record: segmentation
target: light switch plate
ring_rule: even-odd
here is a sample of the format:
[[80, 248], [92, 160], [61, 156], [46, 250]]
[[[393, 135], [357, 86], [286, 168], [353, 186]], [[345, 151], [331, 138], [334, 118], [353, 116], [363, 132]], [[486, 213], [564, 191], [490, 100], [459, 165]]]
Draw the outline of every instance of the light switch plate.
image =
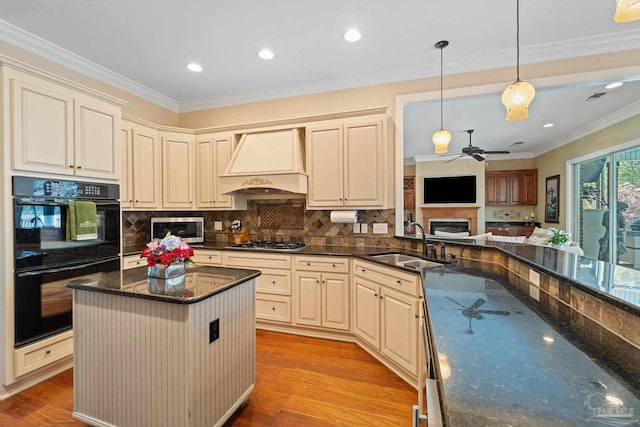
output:
[[214, 230], [220, 231], [221, 229], [222, 231], [222, 221], [214, 221]]
[[373, 235], [374, 234], [386, 234], [388, 231], [388, 224], [386, 223], [373, 223], [372, 228]]
[[366, 223], [362, 223], [361, 226], [361, 230], [360, 228], [361, 233], [367, 233], [368, 231], [368, 224]]
[[360, 233], [361, 226], [360, 228], [360, 223], [354, 223], [353, 226], [353, 233], [356, 234]]

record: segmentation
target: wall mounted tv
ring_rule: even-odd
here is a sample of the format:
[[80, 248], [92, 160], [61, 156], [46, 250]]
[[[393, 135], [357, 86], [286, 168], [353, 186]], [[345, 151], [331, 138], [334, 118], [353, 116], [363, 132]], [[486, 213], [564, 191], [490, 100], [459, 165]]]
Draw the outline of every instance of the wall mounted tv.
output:
[[476, 203], [476, 176], [449, 176], [445, 177], [424, 177], [424, 204], [466, 203]]

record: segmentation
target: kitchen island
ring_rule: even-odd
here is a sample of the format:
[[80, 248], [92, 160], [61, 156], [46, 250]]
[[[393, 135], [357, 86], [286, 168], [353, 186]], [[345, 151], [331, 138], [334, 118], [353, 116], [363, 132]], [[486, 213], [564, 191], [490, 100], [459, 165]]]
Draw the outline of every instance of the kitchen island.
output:
[[66, 286], [73, 289], [74, 357], [74, 418], [93, 426], [151, 426], [158, 427], [221, 426], [247, 398], [253, 389], [255, 381], [255, 279], [261, 272], [253, 270], [195, 266], [187, 269], [184, 286], [160, 287], [158, 282], [147, 283], [146, 267], [105, 274], [93, 281], [82, 279], [69, 282]]

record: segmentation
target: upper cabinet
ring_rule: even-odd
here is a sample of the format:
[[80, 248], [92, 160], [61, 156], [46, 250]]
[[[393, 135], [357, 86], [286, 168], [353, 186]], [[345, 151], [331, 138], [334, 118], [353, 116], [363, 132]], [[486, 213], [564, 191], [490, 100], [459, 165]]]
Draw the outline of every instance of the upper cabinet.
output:
[[342, 121], [337, 120], [318, 123], [307, 127], [307, 170], [309, 175], [308, 208], [318, 209], [352, 207], [363, 208], [383, 208], [385, 204], [385, 194], [387, 178], [386, 168], [387, 164], [386, 155], [386, 122], [384, 114]]
[[9, 106], [13, 152], [13, 169], [18, 170], [118, 180], [120, 173], [121, 162], [120, 131], [120, 118], [122, 102], [88, 88], [79, 86], [62, 79], [58, 82], [50, 74], [43, 74], [42, 78], [34, 73], [26, 73], [3, 65], [3, 75], [10, 91]]
[[196, 137], [195, 148], [195, 207], [202, 209], [246, 209], [246, 200], [239, 196], [233, 196], [220, 193], [219, 176], [224, 172], [232, 156], [234, 147], [234, 135], [230, 133], [200, 134]]
[[530, 170], [516, 170], [494, 171], [488, 171], [485, 176], [486, 182], [485, 190], [486, 194], [486, 205], [537, 205], [537, 168]]
[[124, 171], [121, 178], [121, 204], [123, 208], [156, 209], [161, 206], [161, 168], [161, 146], [159, 132], [156, 128], [127, 120], [123, 120], [121, 135], [123, 135], [123, 153], [122, 157]]
[[162, 207], [171, 209], [182, 208], [194, 208], [195, 185], [194, 174], [194, 137], [193, 133], [166, 132], [162, 131], [160, 133], [162, 148]]

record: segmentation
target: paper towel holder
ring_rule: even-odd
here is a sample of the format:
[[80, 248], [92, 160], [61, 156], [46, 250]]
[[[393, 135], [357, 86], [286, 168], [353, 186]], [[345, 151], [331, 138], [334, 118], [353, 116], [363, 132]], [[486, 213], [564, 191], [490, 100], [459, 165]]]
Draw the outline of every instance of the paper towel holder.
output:
[[357, 210], [351, 210], [347, 211], [330, 211], [330, 219], [331, 223], [340, 223], [344, 224], [353, 223], [357, 223], [359, 220], [359, 215]]

